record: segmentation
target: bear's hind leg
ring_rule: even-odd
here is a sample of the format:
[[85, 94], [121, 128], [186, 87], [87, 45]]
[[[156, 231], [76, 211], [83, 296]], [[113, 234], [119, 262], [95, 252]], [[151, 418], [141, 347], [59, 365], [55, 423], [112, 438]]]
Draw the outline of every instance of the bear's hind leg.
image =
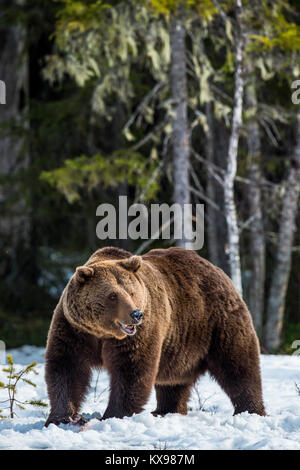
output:
[[154, 415], [164, 415], [168, 413], [174, 413], [187, 414], [187, 402], [190, 395], [190, 390], [193, 384], [186, 384], [182, 385], [177, 385], [169, 386], [155, 385], [156, 394], [157, 402], [157, 406], [156, 410], [151, 413]]
[[238, 352], [236, 344], [227, 350], [219, 351], [218, 357], [215, 353], [209, 360], [209, 373], [213, 376], [229, 397], [234, 407], [234, 415], [246, 411], [250, 413], [255, 413], [262, 416], [266, 415], [263, 402], [258, 348], [257, 347], [256, 338], [253, 338], [252, 346], [248, 351], [244, 351], [241, 347]]
[[227, 369], [221, 371], [220, 368], [218, 371], [213, 366], [210, 370], [210, 374], [214, 377], [229, 397], [234, 407], [234, 414], [238, 414], [247, 411], [250, 413], [255, 413], [259, 415], [265, 416], [265, 412], [262, 397], [260, 378], [256, 373], [249, 375], [243, 372], [239, 373], [233, 373]]

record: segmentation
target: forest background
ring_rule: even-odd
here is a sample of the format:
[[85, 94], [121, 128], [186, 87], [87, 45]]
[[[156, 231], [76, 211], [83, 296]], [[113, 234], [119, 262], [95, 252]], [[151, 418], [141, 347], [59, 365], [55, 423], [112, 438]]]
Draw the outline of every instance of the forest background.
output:
[[94, 249], [107, 245], [115, 245], [139, 253], [160, 246], [165, 248], [174, 244], [174, 240], [99, 240], [96, 235], [96, 208], [104, 202], [118, 206], [118, 195], [127, 195], [129, 203], [205, 204], [205, 243], [199, 254], [219, 266], [230, 276], [249, 307], [264, 352], [293, 352], [293, 342], [300, 339], [300, 90], [300, 3], [295, 0], [227, 0], [153, 0], [105, 1], [0, 0], [0, 81], [6, 102], [0, 104], [0, 337], [9, 348], [25, 344], [44, 345], [53, 310], [64, 287], [75, 266], [83, 264]]

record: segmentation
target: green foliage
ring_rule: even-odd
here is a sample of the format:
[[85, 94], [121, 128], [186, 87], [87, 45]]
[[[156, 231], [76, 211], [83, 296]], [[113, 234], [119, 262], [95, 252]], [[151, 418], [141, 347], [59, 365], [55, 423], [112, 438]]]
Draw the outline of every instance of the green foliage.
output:
[[177, 10], [179, 6], [183, 6], [187, 11], [192, 10], [196, 11], [201, 18], [205, 20], [211, 21], [218, 11], [212, 0], [153, 0], [149, 0], [150, 4], [157, 13], [162, 14], [169, 16], [173, 12]]
[[[47, 407], [47, 404], [40, 400], [31, 400], [21, 401], [16, 398], [18, 384], [20, 381], [24, 382], [33, 387], [36, 387], [36, 384], [31, 380], [25, 377], [31, 373], [38, 375], [38, 373], [35, 368], [38, 362], [34, 362], [28, 365], [24, 368], [19, 371], [16, 371], [13, 358], [10, 353], [7, 357], [8, 367], [2, 368], [2, 371], [6, 373], [7, 377], [7, 383], [0, 382], [0, 389], [8, 390], [8, 399], [0, 401], [3, 403], [8, 403], [10, 418], [13, 418], [15, 414], [14, 407], [16, 406], [21, 410], [25, 409], [25, 405], [31, 405], [41, 407]], [[0, 418], [5, 418], [5, 415], [0, 415]], [[1, 412], [4, 410], [0, 410], [0, 414]]]
[[279, 10], [276, 15], [271, 24], [271, 34], [268, 36], [257, 35], [253, 34], [252, 38], [262, 45], [262, 49], [271, 50], [277, 48], [282, 51], [299, 52], [300, 50], [300, 26], [292, 22], [287, 21], [282, 10]]
[[[67, 5], [59, 13], [59, 19], [56, 26], [55, 37], [58, 53], [47, 57], [47, 65], [44, 71], [44, 77], [53, 83], [56, 79], [61, 81], [65, 75], [72, 77], [79, 86], [84, 86], [92, 77], [97, 79], [93, 100], [93, 109], [100, 114], [106, 114], [104, 97], [116, 94], [125, 103], [134, 93], [129, 79], [132, 66], [139, 65], [141, 58], [147, 63], [150, 72], [157, 79], [165, 78], [170, 57], [169, 39], [166, 33], [166, 26], [163, 19], [159, 19], [152, 17], [144, 6], [138, 6], [132, 1], [119, 3], [115, 6], [109, 7], [98, 2], [76, 2], [74, 8], [83, 12], [74, 15], [72, 3], [67, 1]], [[101, 11], [100, 16], [93, 14], [94, 10]]]
[[[64, 1], [59, 11], [55, 34], [57, 52], [48, 57], [44, 75], [50, 82], [61, 81], [65, 75], [70, 76], [81, 88], [92, 82], [94, 89], [91, 101], [92, 112], [111, 121], [112, 115], [111, 100], [117, 100], [122, 103], [130, 110], [136, 94], [135, 72], [142, 62], [145, 70], [157, 84], [164, 82], [168, 86], [161, 89], [150, 99], [137, 107], [135, 119], [130, 118], [124, 129], [124, 135], [128, 142], [135, 140], [140, 131], [155, 123], [155, 127], [149, 133], [153, 153], [159, 153], [159, 142], [167, 142], [171, 131], [172, 103], [170, 99], [169, 68], [171, 59], [169, 25], [165, 18], [166, 14], [176, 9], [182, 3], [174, 0], [161, 2], [149, 1], [118, 2], [110, 6], [101, 2], [76, 2]], [[187, 30], [191, 39], [190, 72], [195, 78], [191, 86], [192, 96], [189, 103], [195, 114], [191, 127], [201, 126], [207, 131], [206, 117], [199, 107], [213, 99], [217, 118], [227, 118], [232, 108], [211, 93], [210, 82], [222, 82], [227, 73], [233, 74], [233, 62], [232, 53], [229, 48], [227, 53], [228, 71], [226, 65], [217, 72], [210, 62], [202, 43], [209, 33], [208, 26], [219, 11], [211, 0], [184, 1], [187, 13], [185, 20]], [[47, 180], [67, 197], [68, 202], [78, 201], [80, 197], [79, 189], [86, 188], [89, 192], [100, 182], [106, 186], [115, 187], [123, 178], [143, 190], [146, 182], [151, 174], [152, 165], [141, 160], [137, 162], [140, 170], [150, 168], [144, 175], [137, 176], [135, 153], [122, 150], [126, 157], [122, 160], [114, 154], [110, 157], [94, 156], [88, 162], [87, 157], [79, 157], [72, 161], [68, 159], [62, 167], [42, 175], [42, 179]], [[216, 47], [221, 48], [227, 41], [232, 42], [231, 24], [228, 19], [224, 28], [226, 39], [219, 35], [215, 35]], [[150, 198], [154, 196], [158, 189], [156, 177], [147, 188], [146, 197]], [[232, 8], [232, 1], [221, 6], [227, 10]], [[116, 179], [112, 185], [112, 176]], [[156, 122], [159, 114], [160, 123]]]
[[158, 165], [156, 158], [146, 159], [139, 153], [128, 150], [120, 150], [108, 156], [97, 154], [89, 158], [84, 155], [71, 160], [66, 160], [64, 166], [55, 170], [42, 173], [41, 177], [59, 190], [67, 199], [71, 203], [81, 199], [80, 190], [85, 189], [89, 191], [101, 184], [104, 188], [115, 187], [126, 180], [131, 185], [135, 186], [138, 191], [145, 190], [144, 199], [153, 199], [159, 188], [157, 178], [150, 179]]
[[85, 1], [75, 0], [55, 0], [60, 2], [60, 8], [57, 15], [58, 19], [57, 24], [57, 31], [62, 31], [67, 29], [71, 32], [81, 32], [89, 28], [97, 27], [99, 23], [103, 20], [103, 10], [110, 8], [109, 4], [105, 3], [101, 0], [91, 0]]
[[26, 403], [36, 407], [42, 407], [44, 408], [48, 406], [48, 405], [41, 400], [28, 400], [30, 401], [26, 401]]

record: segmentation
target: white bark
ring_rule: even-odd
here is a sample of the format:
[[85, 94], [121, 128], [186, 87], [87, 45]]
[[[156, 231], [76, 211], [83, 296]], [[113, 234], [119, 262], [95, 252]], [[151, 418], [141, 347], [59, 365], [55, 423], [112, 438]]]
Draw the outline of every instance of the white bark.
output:
[[234, 104], [233, 109], [232, 126], [229, 144], [227, 160], [227, 166], [224, 181], [224, 188], [225, 210], [228, 233], [228, 247], [230, 271], [232, 280], [238, 292], [242, 295], [242, 285], [239, 246], [239, 233], [236, 208], [234, 198], [234, 181], [237, 169], [238, 144], [239, 140], [239, 131], [242, 121], [243, 97], [244, 84], [243, 75], [243, 64], [244, 42], [242, 27], [242, 7], [241, 0], [236, 0], [235, 4], [237, 28], [236, 32], [235, 79]]

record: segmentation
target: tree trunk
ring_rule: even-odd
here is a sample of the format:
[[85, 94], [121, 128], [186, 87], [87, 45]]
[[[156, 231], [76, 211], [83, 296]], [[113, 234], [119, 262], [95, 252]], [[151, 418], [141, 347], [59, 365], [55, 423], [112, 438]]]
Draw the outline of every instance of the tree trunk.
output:
[[[217, 224], [217, 217], [221, 216], [217, 215], [216, 211], [210, 204], [207, 206], [208, 226], [207, 224], [208, 245], [209, 259], [215, 266], [220, 266], [219, 251], [218, 229]], [[214, 153], [213, 130], [212, 103], [208, 102], [205, 107], [207, 123], [208, 125], [208, 131], [206, 135], [206, 158], [209, 163], [214, 163]], [[216, 181], [210, 171], [207, 171], [207, 195], [210, 200], [216, 202]]]
[[265, 244], [261, 188], [259, 184], [261, 180], [261, 173], [259, 161], [261, 157], [260, 132], [258, 124], [255, 118], [257, 111], [257, 101], [255, 83], [255, 77], [253, 72], [248, 65], [248, 71], [247, 75], [252, 74], [250, 81], [246, 89], [246, 104], [249, 111], [251, 110], [251, 118], [247, 125], [248, 163], [248, 179], [253, 180], [253, 185], [247, 186], [247, 195], [249, 210], [249, 216], [252, 220], [250, 227], [250, 243], [251, 271], [249, 293], [249, 307], [252, 315], [255, 328], [259, 338], [263, 337], [262, 336], [264, 301], [265, 267]]
[[267, 320], [265, 332], [265, 346], [269, 352], [276, 350], [280, 347], [284, 315], [285, 301], [289, 278], [291, 267], [293, 238], [295, 230], [295, 225], [300, 189], [300, 111], [297, 115], [296, 144], [294, 154], [285, 187], [285, 192], [279, 229], [278, 244], [276, 251], [275, 264], [273, 272], [268, 300], [267, 311]]
[[[0, 138], [0, 205], [1, 209], [0, 220], [0, 238], [1, 242], [0, 276], [12, 281], [16, 278], [21, 269], [19, 261], [22, 265], [22, 248], [27, 244], [29, 235], [29, 218], [25, 208], [25, 198], [21, 192], [19, 184], [12, 184], [12, 180], [18, 173], [26, 168], [28, 164], [28, 160], [22, 153], [23, 142], [21, 138], [10, 134], [10, 129], [3, 131], [5, 136]], [[0, 27], [0, 34], [2, 41], [0, 55], [0, 78], [6, 83], [6, 104], [0, 105], [0, 125], [13, 123], [17, 124], [24, 116], [25, 99], [27, 95], [27, 60], [24, 50], [26, 32], [23, 26], [19, 24]], [[5, 1], [1, 0], [2, 8], [15, 6], [15, 9], [24, 2], [18, 1]]]
[[[215, 201], [224, 215], [216, 214], [215, 218], [218, 249], [218, 266], [230, 277], [230, 269], [227, 251], [228, 230], [225, 215], [224, 188], [216, 181], [214, 181], [215, 195]], [[224, 149], [228, 149], [230, 133], [223, 120], [213, 118], [212, 136], [213, 140], [214, 154], [213, 159], [215, 164], [225, 171], [227, 166], [226, 158], [224, 158]]]
[[[186, 59], [185, 36], [186, 34], [183, 19], [183, 8], [179, 7], [177, 12], [173, 13], [170, 22], [171, 56], [171, 88], [173, 104], [172, 134], [173, 154], [173, 182], [174, 186], [173, 197], [174, 202], [178, 203], [182, 206], [190, 203], [189, 176], [189, 164], [190, 152], [189, 135], [187, 115], [187, 96], [186, 73]], [[177, 246], [186, 247], [189, 237], [184, 235], [183, 226], [187, 228], [190, 221], [182, 219], [182, 238], [176, 242]]]
[[243, 97], [244, 84], [243, 75], [243, 66], [244, 38], [242, 28], [242, 9], [241, 0], [236, 0], [235, 4], [236, 18], [236, 34], [235, 79], [235, 84], [234, 101], [231, 133], [229, 143], [226, 173], [224, 179], [224, 188], [225, 210], [228, 232], [228, 248], [231, 277], [234, 284], [239, 293], [242, 295], [242, 285], [239, 246], [239, 232], [236, 208], [234, 198], [234, 181], [237, 169], [238, 144], [239, 140], [239, 131], [242, 121]]

